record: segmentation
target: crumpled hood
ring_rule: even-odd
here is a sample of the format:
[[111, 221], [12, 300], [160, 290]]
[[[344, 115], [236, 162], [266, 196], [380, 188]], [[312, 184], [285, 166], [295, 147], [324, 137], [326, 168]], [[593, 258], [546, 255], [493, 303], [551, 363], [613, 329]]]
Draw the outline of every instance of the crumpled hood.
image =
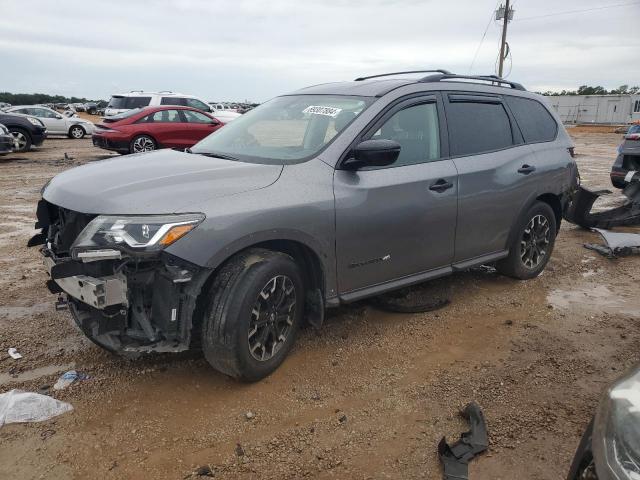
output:
[[99, 161], [65, 171], [54, 177], [43, 191], [43, 198], [53, 204], [75, 211], [91, 214], [157, 214], [201, 211], [204, 202], [211, 199], [267, 187], [278, 179], [283, 167], [279, 165], [265, 165], [231, 161], [167, 149], [153, 152]]

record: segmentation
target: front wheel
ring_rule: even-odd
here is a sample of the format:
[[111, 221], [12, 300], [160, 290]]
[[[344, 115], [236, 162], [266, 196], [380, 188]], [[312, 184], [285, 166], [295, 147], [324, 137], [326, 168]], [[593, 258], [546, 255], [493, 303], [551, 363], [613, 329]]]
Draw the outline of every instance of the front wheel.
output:
[[155, 141], [152, 137], [145, 135], [139, 135], [134, 138], [131, 143], [130, 148], [130, 153], [141, 153], [155, 150], [158, 147]]
[[28, 132], [22, 129], [18, 128], [10, 128], [9, 130], [11, 135], [15, 138], [15, 152], [28, 152], [31, 148], [32, 142], [31, 137]]
[[556, 235], [556, 219], [553, 209], [546, 203], [539, 201], [531, 206], [528, 210], [518, 221], [517, 229], [509, 247], [509, 255], [504, 259], [497, 262], [496, 267], [499, 273], [521, 280], [535, 278], [543, 271], [549, 260], [554, 247]]
[[76, 139], [82, 139], [85, 135], [86, 133], [83, 127], [79, 126], [75, 125], [77, 126], [72, 126], [69, 130], [68, 134], [69, 138]]
[[261, 249], [252, 249], [237, 255], [227, 262], [217, 275], [208, 293], [210, 300], [203, 321], [202, 346], [205, 357], [214, 368], [227, 375], [245, 381], [257, 381], [267, 376], [277, 369], [289, 352], [294, 342], [303, 317], [304, 301], [304, 285], [299, 268], [291, 257], [282, 253]]

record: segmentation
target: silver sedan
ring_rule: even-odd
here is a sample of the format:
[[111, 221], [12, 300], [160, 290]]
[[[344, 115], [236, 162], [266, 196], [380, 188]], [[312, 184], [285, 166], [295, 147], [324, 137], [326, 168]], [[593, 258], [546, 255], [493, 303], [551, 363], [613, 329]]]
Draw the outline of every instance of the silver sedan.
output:
[[7, 112], [28, 115], [37, 118], [44, 123], [49, 135], [65, 135], [71, 138], [80, 139], [87, 135], [91, 135], [95, 127], [93, 123], [77, 116], [68, 117], [59, 113], [52, 109], [40, 106], [14, 106], [4, 110]]

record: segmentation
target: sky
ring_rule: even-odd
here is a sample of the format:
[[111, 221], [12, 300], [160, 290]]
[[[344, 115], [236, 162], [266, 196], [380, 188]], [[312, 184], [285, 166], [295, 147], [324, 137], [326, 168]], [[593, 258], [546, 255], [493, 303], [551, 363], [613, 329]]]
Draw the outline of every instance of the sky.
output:
[[[111, 94], [135, 90], [167, 90], [196, 95], [207, 101], [262, 101], [312, 84], [353, 79], [362, 75], [413, 69], [444, 68], [460, 74], [494, 74], [502, 25], [490, 18], [498, 3], [494, 0], [290, 0], [76, 0], [0, 0], [0, 90], [15, 93], [42, 93], [108, 99]], [[613, 88], [623, 84], [640, 85], [640, 27], [640, 0], [514, 0], [514, 20], [509, 24], [508, 37], [511, 53], [504, 69], [509, 78], [537, 91], [572, 89], [584, 84]], [[559, 13], [588, 9], [594, 10], [564, 14]]]

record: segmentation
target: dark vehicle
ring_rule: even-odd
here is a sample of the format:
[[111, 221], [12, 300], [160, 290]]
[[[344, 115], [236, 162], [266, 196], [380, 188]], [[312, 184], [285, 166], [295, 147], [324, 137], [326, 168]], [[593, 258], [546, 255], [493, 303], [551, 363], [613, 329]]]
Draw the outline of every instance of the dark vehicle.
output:
[[96, 115], [100, 113], [98, 112], [103, 112], [107, 105], [107, 102], [103, 101], [99, 101], [97, 102], [89, 102], [84, 105], [85, 109], [86, 112], [92, 115]]
[[224, 125], [221, 121], [195, 108], [175, 106], [163, 106], [161, 107], [149, 107], [130, 110], [120, 114], [104, 118], [102, 124], [97, 124], [92, 138], [94, 145], [104, 149], [116, 151], [122, 153], [139, 153], [164, 148], [177, 148], [184, 149], [192, 146]]
[[8, 129], [2, 124], [0, 124], [0, 155], [4, 155], [13, 152], [15, 144], [15, 139], [10, 133]]
[[636, 368], [609, 387], [603, 395], [595, 415], [589, 424], [579, 444], [568, 475], [568, 480], [637, 480], [640, 476], [640, 369]]
[[618, 154], [613, 166], [610, 174], [612, 185], [617, 188], [624, 188], [636, 172], [640, 171], [640, 125], [632, 125], [624, 137], [623, 143], [618, 148]]
[[0, 112], [0, 122], [8, 129], [10, 133], [15, 139], [15, 151], [20, 152], [24, 152], [30, 150], [32, 146], [40, 146], [45, 140], [47, 135], [45, 126], [41, 121], [34, 117]]
[[124, 355], [152, 351], [176, 352], [198, 347], [215, 369], [236, 378], [252, 382], [272, 373], [288, 354], [304, 321], [319, 327], [326, 309], [492, 262], [501, 273], [523, 281], [541, 274], [552, 253], [563, 212], [577, 186], [577, 167], [571, 153], [573, 142], [542, 96], [527, 91], [519, 84], [491, 76], [475, 77], [430, 70], [415, 78], [389, 74], [315, 86], [272, 99], [226, 125], [186, 151], [166, 150], [89, 164], [60, 173], [45, 186], [38, 208], [38, 225], [43, 231], [29, 243], [46, 245], [42, 250], [51, 276], [50, 291], [65, 293], [71, 313], [80, 329], [99, 346]]

